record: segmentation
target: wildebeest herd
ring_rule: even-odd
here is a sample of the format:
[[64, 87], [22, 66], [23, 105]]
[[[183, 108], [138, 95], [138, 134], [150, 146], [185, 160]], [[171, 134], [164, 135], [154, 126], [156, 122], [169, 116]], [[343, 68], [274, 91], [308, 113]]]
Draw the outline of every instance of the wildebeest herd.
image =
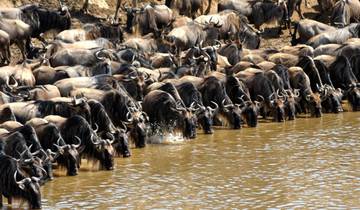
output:
[[[77, 175], [83, 159], [98, 162], [99, 169], [108, 170], [114, 169], [114, 156], [131, 157], [130, 145], [140, 148], [145, 146], [149, 137], [179, 132], [187, 139], [195, 138], [200, 128], [206, 134], [213, 134], [213, 126], [225, 126], [235, 129], [258, 126], [258, 118], [269, 118], [277, 122], [294, 119], [298, 114], [309, 114], [314, 117], [321, 117], [323, 112], [336, 113], [343, 111], [342, 101], [347, 99], [352, 111], [358, 111], [360, 107], [359, 81], [360, 77], [360, 23], [357, 23], [360, 9], [358, 0], [319, 0], [321, 10], [333, 10], [330, 20], [332, 26], [309, 19], [302, 19], [296, 22], [290, 20], [295, 9], [301, 18], [301, 0], [258, 1], [244, 0], [220, 0], [217, 13], [209, 14], [209, 6], [204, 13], [201, 0], [166, 1], [165, 5], [145, 4], [138, 8], [118, 4], [126, 17], [126, 24], [120, 25], [116, 19], [85, 24], [81, 28], [71, 29], [71, 14], [62, 1], [58, 9], [49, 9], [37, 4], [24, 5], [16, 8], [0, 8], [0, 95], [0, 193], [11, 202], [13, 198], [19, 198], [27, 202], [31, 208], [41, 208], [40, 186], [53, 178], [53, 167], [64, 168], [69, 176]], [[259, 49], [263, 30], [259, 27], [271, 21], [276, 21], [280, 33], [284, 26], [292, 35], [291, 46]], [[13, 42], [21, 51], [24, 61], [12, 66], [10, 47]], [[51, 40], [44, 38], [43, 34], [49, 31], [57, 31], [56, 36]], [[33, 44], [35, 38], [43, 44], [42, 48]]]

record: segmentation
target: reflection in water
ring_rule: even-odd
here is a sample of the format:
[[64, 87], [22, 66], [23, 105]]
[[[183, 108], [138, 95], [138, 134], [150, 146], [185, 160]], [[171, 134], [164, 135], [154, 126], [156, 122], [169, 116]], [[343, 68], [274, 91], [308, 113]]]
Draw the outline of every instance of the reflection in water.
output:
[[133, 207], [148, 209], [153, 208], [227, 208], [281, 208], [285, 209], [298, 207], [309, 208], [327, 208], [334, 207], [339, 208], [360, 207], [360, 113], [345, 113], [337, 115], [327, 115], [318, 119], [301, 118], [291, 122], [281, 123], [262, 123], [256, 128], [247, 128], [239, 130], [216, 130], [215, 135], [204, 135], [200, 134], [196, 140], [170, 145], [150, 145], [143, 149], [134, 149], [132, 158], [125, 159], [117, 159], [115, 171], [83, 172], [77, 177], [60, 177], [49, 183], [43, 189], [43, 207], [52, 209], [69, 208], [99, 208], [113, 207], [126, 209]]

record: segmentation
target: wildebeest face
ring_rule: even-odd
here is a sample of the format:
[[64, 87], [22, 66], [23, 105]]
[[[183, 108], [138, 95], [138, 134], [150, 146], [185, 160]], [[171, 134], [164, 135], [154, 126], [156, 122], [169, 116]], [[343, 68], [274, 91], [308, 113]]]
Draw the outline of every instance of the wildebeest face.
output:
[[355, 111], [359, 111], [360, 109], [360, 91], [358, 87], [350, 87], [347, 91], [348, 101], [349, 101], [351, 106], [354, 112]]
[[105, 168], [107, 170], [113, 170], [114, 162], [114, 149], [112, 145], [113, 142], [112, 142], [108, 140], [100, 140], [100, 142], [96, 144], [96, 149], [100, 157], [99, 159], [100, 159], [101, 168]]
[[184, 121], [184, 129], [183, 134], [185, 138], [196, 138], [196, 124], [197, 120], [195, 114], [194, 115], [191, 111], [187, 110], [188, 111], [183, 111]]
[[322, 108], [327, 112], [329, 112], [338, 113], [343, 111], [341, 103], [343, 95], [340, 89], [336, 90], [327, 90], [331, 92], [327, 94], [329, 95], [322, 101]]
[[296, 111], [296, 101], [294, 97], [290, 96], [288, 96], [285, 101], [285, 108], [286, 114], [288, 118], [288, 120], [293, 120], [295, 119]]
[[121, 129], [117, 129], [114, 134], [115, 140], [113, 144], [113, 146], [115, 150], [118, 155], [122, 155], [125, 159], [125, 157], [130, 157], [131, 155], [131, 154], [128, 142], [128, 136], [126, 132], [126, 130]]
[[17, 179], [17, 172], [18, 174], [17, 170], [14, 175], [14, 180], [16, 184], [17, 182], [18, 187], [22, 190], [29, 196], [30, 206], [31, 209], [41, 209], [41, 195], [39, 182], [39, 178], [35, 177], [29, 177], [19, 181]]
[[223, 107], [226, 117], [229, 121], [233, 128], [234, 129], [240, 129], [241, 127], [241, 110], [239, 106], [238, 105], [228, 104], [230, 105], [226, 105]]
[[147, 134], [147, 127], [146, 122], [150, 121], [146, 113], [141, 111], [135, 111], [131, 114], [132, 116], [130, 121], [131, 123], [130, 134], [137, 148], [141, 148], [145, 147], [146, 142], [145, 142]]
[[64, 164], [67, 169], [67, 175], [70, 176], [74, 176], [78, 174], [78, 171], [80, 162], [79, 153], [76, 146], [72, 145], [66, 145], [58, 148], [59, 149], [58, 154], [59, 152], [59, 158], [58, 156], [57, 161], [63, 164]]
[[134, 32], [132, 31], [132, 27], [136, 25], [137, 21], [136, 20], [137, 17], [136, 16], [141, 12], [140, 9], [136, 8], [125, 8], [127, 16], [126, 26], [126, 30], [130, 33]]
[[245, 105], [242, 110], [242, 115], [245, 119], [246, 122], [249, 127], [256, 127], [257, 125], [257, 121], [259, 108], [258, 103], [254, 103], [250, 101], [249, 101], [245, 103]]
[[320, 94], [318, 93], [314, 93], [310, 95], [307, 95], [306, 100], [308, 101], [311, 114], [311, 116], [320, 117], [322, 116], [321, 108], [322, 110]]
[[14, 180], [17, 185], [24, 193], [28, 199], [29, 200], [30, 208], [33, 209], [41, 209], [41, 196], [40, 187], [39, 183], [40, 179], [36, 177], [27, 177], [21, 180], [17, 180], [18, 174], [18, 170], [17, 168], [14, 174]]
[[216, 114], [217, 114], [218, 110], [218, 105], [214, 102], [211, 103], [216, 106], [213, 108], [210, 106], [204, 107], [206, 106], [200, 106], [198, 110], [197, 109], [196, 114], [198, 121], [206, 134], [212, 134], [213, 132], [212, 125], [213, 127], [213, 119]]
[[285, 117], [284, 103], [282, 99], [273, 99], [275, 100], [271, 101], [272, 106], [271, 106], [273, 110], [274, 119], [276, 122], [280, 122], [284, 121]]

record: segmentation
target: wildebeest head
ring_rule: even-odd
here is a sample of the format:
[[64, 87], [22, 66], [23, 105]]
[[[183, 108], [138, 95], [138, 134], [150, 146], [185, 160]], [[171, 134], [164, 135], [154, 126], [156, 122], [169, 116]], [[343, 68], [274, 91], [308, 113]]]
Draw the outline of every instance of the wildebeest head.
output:
[[135, 99], [142, 102], [144, 94], [144, 90], [146, 86], [147, 82], [150, 78], [149, 74], [145, 73], [141, 73], [136, 71], [130, 73], [121, 79], [122, 81], [122, 83], [129, 94]]
[[131, 154], [128, 145], [128, 136], [127, 138], [126, 130], [117, 128], [115, 127], [106, 111], [104, 106], [99, 102], [95, 100], [92, 99], [88, 101], [92, 113], [91, 117], [93, 118], [91, 123], [93, 127], [96, 127], [97, 132], [100, 137], [104, 139], [111, 138], [113, 134], [115, 138], [115, 140], [113, 145], [115, 150], [119, 155], [122, 153], [123, 157], [127, 157], [131, 156]]
[[269, 98], [270, 102], [270, 107], [271, 107], [274, 119], [277, 122], [281, 122], [285, 120], [285, 111], [284, 96], [281, 94], [279, 94], [279, 90], [277, 90], [277, 91], [271, 94]]
[[130, 107], [130, 112], [128, 112], [127, 116], [127, 120], [126, 124], [128, 124], [130, 135], [134, 142], [136, 147], [140, 148], [145, 147], [145, 142], [147, 134], [147, 127], [146, 123], [149, 122], [149, 118], [147, 114], [139, 109], [140, 108]]
[[247, 21], [246, 17], [240, 17], [241, 22], [240, 20], [241, 27], [237, 39], [238, 37], [240, 41], [244, 48], [251, 49], [257, 49], [260, 47], [261, 39], [260, 35], [260, 31], [249, 25], [248, 21]]
[[306, 100], [309, 104], [309, 108], [310, 110], [311, 116], [320, 117], [321, 117], [322, 113], [321, 98], [319, 93], [312, 93], [312, 92], [306, 95]]
[[[117, 155], [121, 155], [125, 158], [126, 157], [130, 157], [131, 155], [130, 149], [128, 141], [128, 135], [126, 131], [126, 126], [125, 129], [116, 129], [114, 134], [115, 140], [113, 144], [113, 146]], [[111, 138], [109, 137], [104, 137], [107, 138]]]
[[54, 155], [53, 158], [55, 160], [59, 163], [59, 165], [65, 166], [67, 170], [67, 175], [72, 176], [74, 176], [78, 174], [79, 164], [80, 164], [79, 153], [78, 149], [81, 145], [81, 141], [78, 137], [74, 137], [79, 141], [78, 144], [65, 144], [65, 143], [61, 137], [60, 137], [57, 142], [57, 143], [53, 145], [58, 149], [55, 153], [50, 152], [50, 154]]
[[133, 32], [132, 30], [133, 26], [135, 26], [137, 24], [136, 15], [141, 13], [144, 11], [138, 8], [135, 8], [125, 7], [125, 9], [127, 17], [126, 25], [126, 29], [128, 33], [132, 33]]
[[360, 109], [360, 85], [358, 84], [352, 84], [348, 86], [350, 87], [346, 90], [346, 93], [348, 100], [349, 101], [353, 111], [359, 111]]
[[207, 35], [206, 39], [207, 39], [204, 44], [209, 45], [215, 44], [214, 43], [214, 41], [218, 38], [219, 34], [219, 28], [223, 27], [222, 26], [222, 24], [219, 24], [219, 20], [216, 22], [212, 22], [212, 18], [210, 18], [209, 22], [205, 22], [205, 27], [204, 25], [203, 30], [206, 34]]
[[98, 158], [99, 158], [101, 166], [101, 169], [104, 168], [107, 170], [112, 170], [114, 165], [114, 149], [112, 145], [113, 144], [115, 140], [114, 136], [113, 135], [111, 140], [105, 139], [107, 140], [99, 139], [96, 141], [95, 142], [93, 138], [93, 143], [96, 149]]
[[[210, 106], [197, 105], [196, 106], [194, 101], [190, 108], [190, 110], [195, 111], [196, 117], [197, 118], [200, 125], [206, 134], [212, 134], [213, 132], [212, 125], [213, 127], [213, 119], [216, 114], [217, 114], [219, 106], [214, 102], [213, 101], [211, 102], [215, 108], [213, 108]], [[195, 108], [195, 106], [199, 107], [197, 108]]]
[[341, 1], [337, 1], [337, 2], [334, 6], [332, 14], [330, 19], [332, 24], [333, 25], [339, 27], [343, 27], [349, 24], [350, 22], [351, 12], [348, 4], [347, 4], [345, 0], [339, 0]]
[[322, 108], [324, 112], [329, 112], [338, 113], [343, 111], [341, 103], [343, 97], [343, 93], [341, 89], [340, 88], [336, 89], [333, 88], [333, 87], [326, 85], [324, 85], [324, 92], [321, 98], [322, 100]]
[[295, 119], [296, 111], [296, 105], [299, 99], [299, 91], [300, 90], [296, 89], [293, 91], [286, 89], [285, 92], [285, 103], [284, 101], [286, 115], [288, 118], [288, 120], [293, 120]]
[[197, 119], [195, 114], [193, 110], [183, 108], [181, 109], [178, 108], [178, 109], [183, 117], [183, 124], [184, 122], [183, 130], [183, 134], [185, 138], [196, 138], [196, 127]]
[[244, 104], [241, 111], [242, 115], [242, 116], [245, 120], [245, 121], [249, 127], [256, 127], [257, 125], [257, 121], [259, 110], [260, 109], [259, 102], [257, 101], [252, 102], [251, 100], [246, 100], [248, 101], [244, 101]]
[[[41, 209], [41, 197], [40, 186], [39, 184], [40, 178], [34, 176], [30, 177], [27, 177], [21, 174], [17, 168], [14, 174], [14, 182], [9, 181], [17, 185], [14, 185], [19, 187], [24, 193], [22, 193], [26, 198], [29, 202], [31, 208], [34, 209]], [[21, 179], [18, 179], [20, 175]]]
[[226, 102], [225, 98], [222, 102], [222, 109], [225, 114], [226, 118], [230, 121], [229, 122], [233, 127], [233, 129], [237, 129], [241, 128], [241, 111], [242, 111], [239, 104], [235, 104], [231, 103], [226, 104]]
[[112, 144], [115, 139], [113, 135], [110, 135], [112, 139], [102, 139], [96, 134], [97, 130], [94, 131], [89, 124], [83, 117], [77, 115], [67, 119], [65, 123], [62, 127], [62, 132], [63, 137], [68, 144], [78, 144], [79, 140], [75, 136], [79, 137], [81, 140], [81, 145], [79, 150], [82, 150], [81, 155], [88, 159], [95, 160], [100, 162], [100, 169], [112, 170], [114, 162], [114, 150]]

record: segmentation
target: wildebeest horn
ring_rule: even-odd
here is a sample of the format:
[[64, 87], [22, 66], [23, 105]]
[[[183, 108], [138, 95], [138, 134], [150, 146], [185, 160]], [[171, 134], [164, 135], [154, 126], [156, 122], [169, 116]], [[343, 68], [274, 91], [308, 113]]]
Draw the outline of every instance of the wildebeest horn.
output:
[[109, 134], [111, 138], [111, 140], [109, 139], [106, 140], [110, 145], [114, 143], [115, 142], [115, 138], [113, 134], [109, 133]]
[[106, 57], [103, 57], [99, 56], [99, 53], [103, 51], [102, 50], [98, 50], [100, 51], [95, 52], [95, 57], [100, 60], [102, 61], [106, 60]]
[[46, 170], [42, 167], [38, 166], [35, 165], [35, 167], [39, 169], [46, 175], [47, 175], [47, 174]]
[[94, 131], [96, 134], [97, 132], [99, 127], [98, 127], [97, 123], [94, 123], [95, 128]]
[[213, 112], [217, 111], [219, 107], [218, 104], [213, 101], [210, 101], [212, 102], [210, 103], [215, 105], [215, 108], [213, 108], [210, 106], [206, 107]]
[[265, 101], [263, 96], [259, 95], [256, 96], [262, 100], [260, 101], [259, 102]]
[[294, 89], [294, 93], [296, 97], [299, 97], [300, 96], [300, 92], [299, 89]]
[[56, 144], [52, 144], [58, 149], [58, 153], [62, 155], [64, 154], [64, 151], [62, 147]]
[[[17, 81], [14, 77], [15, 76], [10, 76], [8, 80], [7, 85], [11, 88], [16, 88], [18, 86], [18, 82]], [[8, 84], [10, 83], [10, 79], [13, 79], [14, 83], [13, 85]]]
[[73, 136], [78, 140], [78, 144], [72, 144], [73, 147], [76, 148], [80, 147], [81, 143], [81, 139], [77, 136]]
[[98, 145], [102, 142], [100, 141], [95, 142], [92, 134], [91, 138], [91, 142], [95, 145]]
[[225, 106], [225, 102], [226, 100], [225, 98], [222, 102], [223, 107], [226, 109], [230, 108], [234, 106], [233, 104], [226, 104]]
[[128, 122], [132, 122], [133, 121], [133, 117], [131, 113], [129, 111], [126, 115], [126, 118]]
[[[33, 153], [31, 153], [32, 156], [36, 156], [37, 155], [42, 151], [39, 150]], [[30, 152], [30, 147], [29, 150]]]
[[191, 110], [189, 111], [195, 112], [199, 110], [199, 108], [195, 108], [195, 106], [197, 106], [196, 102], [192, 102], [189, 109]]
[[146, 112], [142, 111], [141, 114], [143, 115], [147, 122], [148, 120], [149, 122], [149, 117]]
[[144, 81], [147, 82], [145, 81], [149, 81], [150, 77], [150, 75], [146, 72], [144, 72], [144, 73], [146, 77], [144, 77]]
[[27, 178], [22, 179], [21, 181], [17, 181], [17, 177], [16, 179], [18, 171], [17, 169], [14, 174], [14, 179], [15, 183], [19, 186], [19, 189], [20, 187], [23, 191], [25, 187], [24, 184], [26, 181], [30, 181], [31, 179], [27, 177]]

